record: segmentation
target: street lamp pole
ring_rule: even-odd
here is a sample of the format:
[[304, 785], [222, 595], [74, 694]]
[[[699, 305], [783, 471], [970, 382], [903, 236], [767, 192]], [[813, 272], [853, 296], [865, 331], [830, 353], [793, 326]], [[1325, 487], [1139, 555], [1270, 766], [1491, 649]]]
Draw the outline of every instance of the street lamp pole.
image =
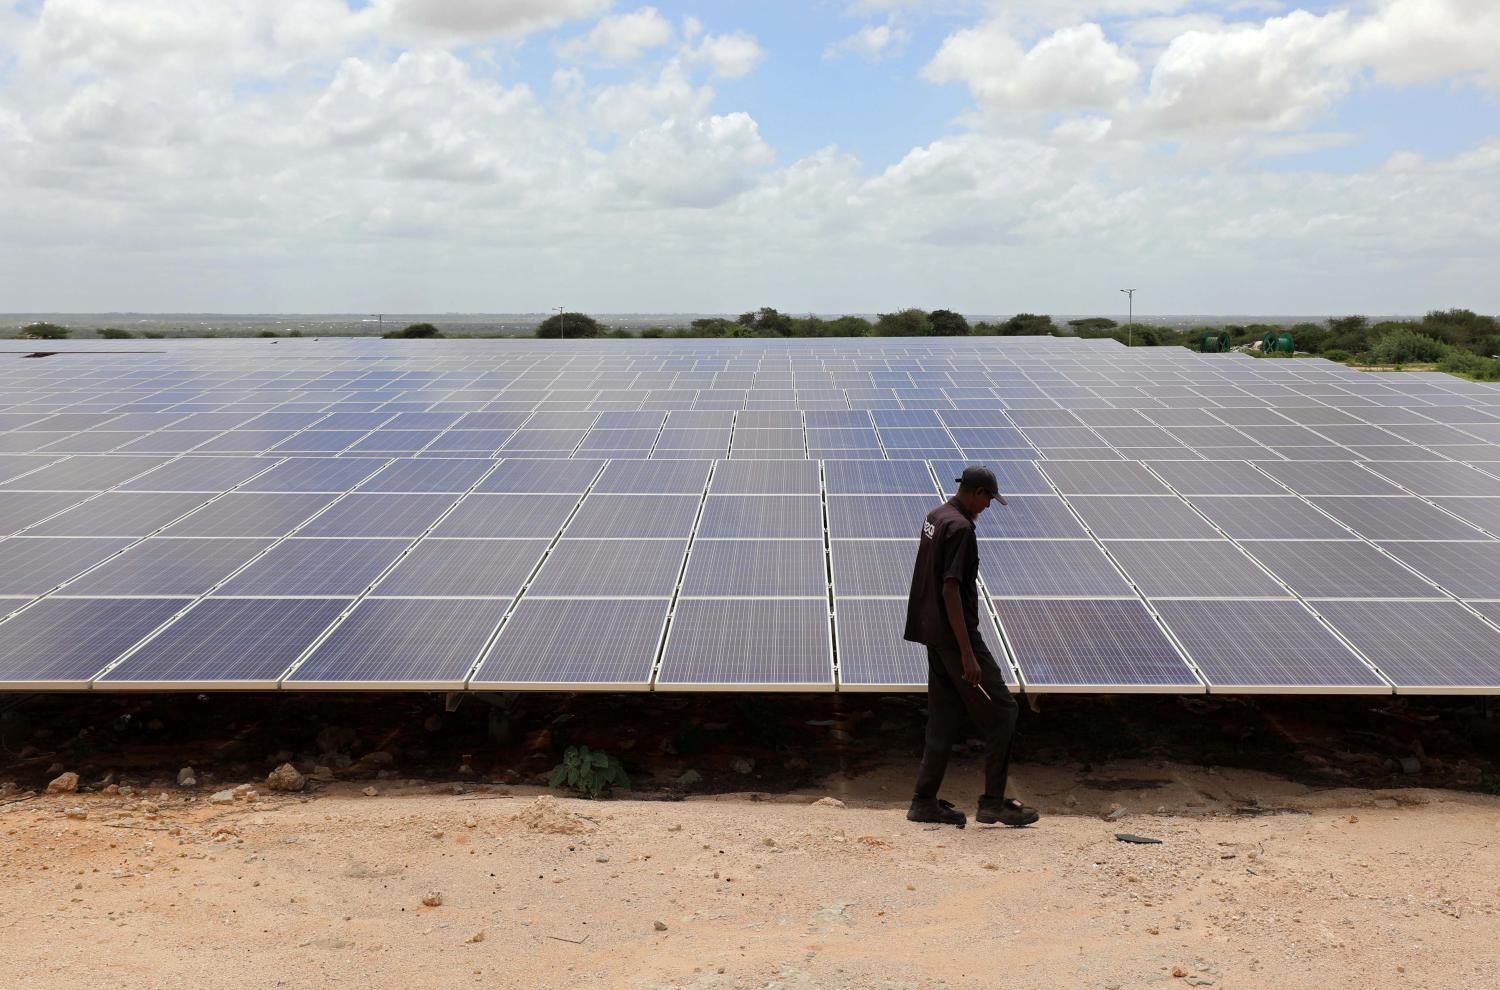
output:
[[558, 314], [560, 320], [559, 327], [560, 339], [565, 339], [565, 306], [553, 307]]
[[1133, 339], [1133, 294], [1136, 288], [1122, 288], [1120, 291], [1127, 294], [1128, 300], [1127, 339], [1127, 346], [1130, 346]]

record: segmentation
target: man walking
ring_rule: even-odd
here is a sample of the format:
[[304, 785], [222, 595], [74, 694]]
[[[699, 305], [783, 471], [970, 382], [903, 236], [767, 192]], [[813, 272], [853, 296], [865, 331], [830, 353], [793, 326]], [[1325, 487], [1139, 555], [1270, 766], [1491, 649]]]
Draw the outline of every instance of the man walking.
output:
[[951, 751], [967, 715], [980, 728], [985, 740], [985, 793], [978, 799], [977, 821], [1019, 827], [1037, 822], [1039, 813], [1005, 794], [1010, 750], [1019, 709], [1001, 675], [998, 663], [985, 645], [979, 627], [976, 519], [995, 499], [1004, 505], [994, 473], [982, 466], [968, 466], [960, 476], [956, 495], [929, 513], [923, 525], [911, 585], [904, 639], [926, 645], [929, 665], [928, 718], [924, 752], [908, 820], [966, 826], [966, 814], [937, 797]]

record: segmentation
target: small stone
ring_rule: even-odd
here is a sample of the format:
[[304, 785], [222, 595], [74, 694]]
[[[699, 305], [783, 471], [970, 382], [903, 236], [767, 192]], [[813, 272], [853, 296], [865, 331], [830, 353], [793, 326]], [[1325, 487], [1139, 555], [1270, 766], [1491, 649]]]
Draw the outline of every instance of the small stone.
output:
[[443, 896], [441, 892], [437, 890], [430, 890], [422, 897], [422, 905], [429, 907], [437, 907], [443, 905]]
[[193, 768], [189, 766], [180, 769], [176, 777], [177, 785], [184, 788], [192, 788], [197, 786], [196, 774]]
[[1180, 967], [1174, 967], [1172, 970], [1172, 976], [1175, 978], [1183, 978], [1188, 974]]
[[755, 767], [755, 762], [752, 758], [736, 758], [732, 763], [732, 768], [736, 773], [743, 774], [748, 774], [752, 773]]
[[76, 806], [66, 809], [65, 814], [68, 819], [85, 820], [89, 817], [87, 809], [81, 806]]
[[474, 944], [483, 942], [485, 939], [485, 932], [482, 930], [477, 932], [466, 940], [467, 943]]
[[815, 806], [838, 808], [842, 809], [846, 807], [845, 803], [838, 799], [830, 796], [826, 796], [811, 802]]
[[230, 804], [234, 802], [235, 795], [232, 789], [225, 789], [212, 794], [209, 801], [213, 804]]
[[252, 785], [245, 783], [233, 787], [233, 793], [237, 799], [244, 799], [247, 794], [251, 793], [253, 789]]
[[443, 839], [445, 834], [444, 831], [439, 829], [434, 829], [436, 830], [432, 830], [430, 834], [433, 839]]
[[700, 773], [693, 769], [689, 769], [679, 776], [676, 781], [677, 786], [684, 788], [688, 788], [700, 783], [703, 779]]
[[266, 784], [269, 789], [275, 791], [294, 792], [302, 790], [306, 784], [306, 778], [290, 763], [283, 763], [268, 774]]
[[846, 730], [839, 728], [832, 728], [829, 734], [831, 739], [841, 742], [850, 742], [854, 739], [853, 734]]
[[1414, 756], [1406, 756], [1399, 760], [1400, 769], [1403, 774], [1412, 775], [1419, 773], [1422, 769], [1420, 760]]
[[1129, 813], [1125, 807], [1117, 804], [1112, 804], [1108, 813], [1104, 816], [1107, 820], [1116, 821], [1126, 817]]
[[368, 797], [375, 797], [379, 795], [379, 790], [373, 786], [367, 786], [362, 791], [363, 794]]
[[74, 793], [78, 790], [79, 777], [75, 772], [63, 772], [47, 784], [47, 793]]
[[478, 823], [476, 819], [469, 817], [462, 822], [463, 826], [468, 829], [473, 829], [477, 828]]
[[606, 863], [610, 862], [610, 857], [606, 855], [601, 855], [596, 857], [596, 862], [601, 863]]
[[311, 774], [312, 779], [322, 782], [332, 782], [335, 778], [333, 772], [329, 767], [322, 765], [315, 765]]
[[669, 930], [667, 924], [660, 920], [653, 921], [653, 930], [660, 932]]
[[1194, 986], [1212, 986], [1216, 983], [1213, 979], [1203, 976], [1192, 976], [1186, 978], [1185, 982], [1189, 985]]

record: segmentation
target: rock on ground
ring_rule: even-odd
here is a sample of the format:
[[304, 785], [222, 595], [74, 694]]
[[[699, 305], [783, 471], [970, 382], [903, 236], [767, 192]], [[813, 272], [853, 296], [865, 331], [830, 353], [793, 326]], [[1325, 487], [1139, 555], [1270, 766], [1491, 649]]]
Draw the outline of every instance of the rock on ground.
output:
[[47, 793], [73, 793], [77, 791], [79, 782], [78, 774], [71, 772], [63, 772], [47, 784]]
[[306, 779], [296, 768], [289, 763], [283, 763], [268, 774], [266, 782], [269, 790], [294, 792], [300, 791], [305, 787]]

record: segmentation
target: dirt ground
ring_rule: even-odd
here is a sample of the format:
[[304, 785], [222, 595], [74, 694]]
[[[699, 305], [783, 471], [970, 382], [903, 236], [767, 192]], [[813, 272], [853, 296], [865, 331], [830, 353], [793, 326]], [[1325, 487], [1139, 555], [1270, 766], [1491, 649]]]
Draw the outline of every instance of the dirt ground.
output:
[[[221, 806], [179, 788], [143, 794], [46, 795], [0, 807], [0, 937], [7, 971], [25, 988], [378, 987], [456, 986], [685, 988], [864, 987], [1497, 987], [1500, 974], [1500, 797], [1420, 789], [1318, 791], [1265, 774], [1148, 763], [1094, 769], [1018, 767], [1016, 788], [1047, 815], [1029, 829], [924, 827], [904, 821], [906, 765], [781, 795], [722, 794], [676, 802], [555, 800], [537, 788], [380, 781], [373, 796], [344, 783], [305, 796], [267, 793]], [[972, 800], [978, 777], [971, 766], [956, 772], [951, 793]], [[1159, 845], [1124, 844], [1113, 837], [1124, 830], [1163, 840]], [[1118, 804], [1126, 813], [1112, 822], [1099, 814]], [[1262, 815], [1236, 814], [1252, 798]], [[813, 804], [835, 796], [845, 807]]]
[[[40, 699], [7, 709], [0, 730], [0, 987], [50, 988], [619, 987], [635, 990], [761, 988], [1500, 987], [1500, 798], [1494, 788], [1494, 712], [1486, 702], [1208, 702], [1204, 698], [1055, 702], [1025, 717], [1012, 790], [1045, 813], [1036, 828], [937, 828], [903, 820], [920, 739], [920, 697], [843, 700], [524, 699], [517, 709], [442, 711], [441, 700]], [[610, 742], [628, 764], [636, 788], [608, 801], [555, 797], [538, 784], [567, 742]], [[971, 811], [979, 788], [978, 754], [960, 748], [944, 795]], [[285, 758], [322, 778], [293, 793], [268, 790], [265, 771]], [[80, 774], [79, 793], [44, 794], [47, 781], [64, 769]], [[178, 787], [176, 767], [193, 764], [198, 784]], [[1116, 832], [1161, 839], [1153, 846], [1119, 842]], [[212, 797], [239, 784], [255, 796]]]

